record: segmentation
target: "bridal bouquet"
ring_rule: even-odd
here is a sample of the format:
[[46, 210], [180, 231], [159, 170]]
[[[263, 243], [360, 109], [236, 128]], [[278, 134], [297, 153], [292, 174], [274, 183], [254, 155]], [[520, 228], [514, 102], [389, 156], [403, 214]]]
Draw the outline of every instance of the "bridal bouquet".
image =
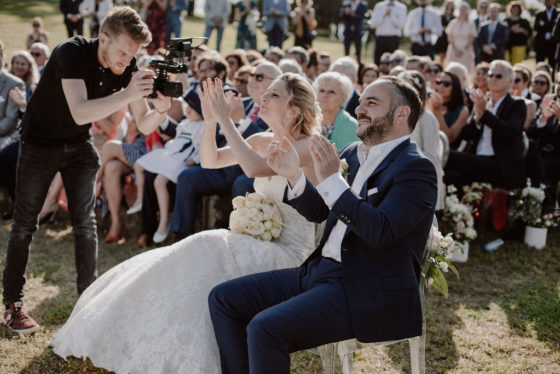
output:
[[527, 186], [521, 191], [521, 195], [515, 204], [516, 208], [516, 217], [520, 218], [528, 225], [533, 227], [544, 228], [553, 227], [559, 225], [553, 214], [542, 215], [542, 204], [545, 198], [545, 186], [541, 185], [538, 187], [532, 187], [531, 184], [530, 179], [527, 179]]
[[245, 197], [239, 196], [232, 200], [233, 208], [234, 209], [230, 216], [229, 226], [233, 232], [252, 236], [263, 241], [270, 241], [279, 237], [281, 232], [283, 223], [282, 216], [276, 204], [267, 200], [257, 193], [249, 193]]
[[459, 279], [459, 274], [456, 268], [448, 260], [463, 250], [453, 239], [451, 234], [448, 234], [444, 237], [436, 227], [432, 226], [429, 236], [426, 248], [425, 258], [423, 262], [422, 273], [427, 287], [432, 286], [434, 287], [447, 298], [448, 296], [448, 287], [444, 273], [446, 273], [451, 269]]
[[447, 188], [448, 195], [445, 199], [445, 205], [443, 213], [442, 226], [446, 232], [452, 232], [457, 240], [474, 240], [477, 236], [477, 231], [473, 228], [474, 224], [474, 221], [472, 213], [472, 207], [460, 201], [459, 200], [456, 194], [457, 190], [452, 184]]

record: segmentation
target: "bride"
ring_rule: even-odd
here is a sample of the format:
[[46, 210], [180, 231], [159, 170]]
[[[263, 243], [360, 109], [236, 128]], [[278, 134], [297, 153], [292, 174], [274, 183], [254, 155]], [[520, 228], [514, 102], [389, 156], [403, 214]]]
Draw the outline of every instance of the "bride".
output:
[[[70, 317], [51, 343], [55, 353], [61, 356], [89, 357], [95, 366], [121, 373], [220, 373], [218, 350], [209, 316], [207, 297], [212, 287], [226, 280], [252, 273], [300, 265], [315, 247], [315, 226], [282, 201], [286, 180], [273, 174], [266, 161], [267, 150], [289, 140], [299, 152], [302, 170], [310, 181], [317, 182], [308, 148], [310, 136], [317, 130], [320, 119], [316, 108], [314, 91], [303, 77], [288, 72], [275, 80], [263, 96], [260, 115], [273, 131], [253, 135], [245, 141], [236, 130], [228, 114], [240, 99], [224, 96], [220, 80], [203, 82], [204, 92], [200, 92], [205, 121], [200, 158], [204, 167], [219, 168], [239, 163], [248, 176], [255, 176], [255, 190], [276, 203], [283, 216], [284, 226], [279, 239], [267, 242], [225, 230], [212, 230], [198, 233], [170, 246], [149, 251], [136, 256], [110, 269], [89, 287], [78, 300]], [[216, 120], [227, 139], [229, 147], [218, 149], [215, 143]]]

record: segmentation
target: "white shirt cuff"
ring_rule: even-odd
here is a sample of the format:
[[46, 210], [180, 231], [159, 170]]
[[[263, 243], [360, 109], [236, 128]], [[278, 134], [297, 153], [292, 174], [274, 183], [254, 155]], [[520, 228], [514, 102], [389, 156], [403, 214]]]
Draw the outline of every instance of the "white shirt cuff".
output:
[[341, 195], [350, 187], [347, 182], [338, 171], [328, 177], [316, 187], [319, 193], [327, 205], [332, 208]]
[[242, 135], [252, 122], [250, 118], [249, 117], [245, 117], [239, 121], [237, 129]]
[[536, 127], [540, 129], [541, 128], [545, 127], [547, 123], [547, 121], [541, 122], [541, 121], [540, 117], [539, 117], [536, 122]]
[[306, 183], [306, 179], [304, 174], [300, 169], [300, 176], [293, 189], [290, 186], [288, 182], [288, 186], [287, 197], [289, 201], [298, 197], [304, 192]]

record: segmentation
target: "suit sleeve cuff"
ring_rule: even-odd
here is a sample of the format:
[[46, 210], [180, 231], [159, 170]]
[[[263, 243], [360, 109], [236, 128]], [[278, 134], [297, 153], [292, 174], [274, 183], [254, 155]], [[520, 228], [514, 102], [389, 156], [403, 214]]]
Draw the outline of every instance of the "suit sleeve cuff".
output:
[[316, 187], [317, 190], [329, 208], [332, 208], [341, 195], [350, 187], [347, 182], [338, 171], [328, 177]]
[[298, 180], [293, 188], [290, 187], [289, 183], [288, 182], [288, 186], [287, 197], [288, 201], [296, 198], [300, 196], [304, 191], [305, 190], [306, 180], [305, 176], [303, 172], [302, 171]]

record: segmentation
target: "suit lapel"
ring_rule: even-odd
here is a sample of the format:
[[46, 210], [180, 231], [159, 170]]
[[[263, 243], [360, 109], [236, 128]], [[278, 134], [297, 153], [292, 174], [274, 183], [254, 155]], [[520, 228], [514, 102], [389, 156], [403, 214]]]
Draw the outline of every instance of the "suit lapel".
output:
[[356, 146], [349, 154], [346, 158], [346, 160], [349, 166], [348, 175], [348, 184], [351, 186], [357, 173], [360, 166], [359, 160], [357, 156], [357, 154], [358, 146]]
[[506, 109], [509, 109], [509, 106], [511, 101], [511, 97], [509, 93], [508, 93], [501, 104], [496, 113], [496, 117], [501, 118], [502, 118], [502, 115]]
[[[382, 161], [368, 178], [370, 179], [376, 176], [384, 170], [396, 159], [403, 149], [407, 147], [410, 143], [410, 139], [406, 139], [400, 144], [391, 151]], [[360, 196], [365, 198], [367, 191], [367, 184], [368, 186], [367, 179], [360, 191]]]

